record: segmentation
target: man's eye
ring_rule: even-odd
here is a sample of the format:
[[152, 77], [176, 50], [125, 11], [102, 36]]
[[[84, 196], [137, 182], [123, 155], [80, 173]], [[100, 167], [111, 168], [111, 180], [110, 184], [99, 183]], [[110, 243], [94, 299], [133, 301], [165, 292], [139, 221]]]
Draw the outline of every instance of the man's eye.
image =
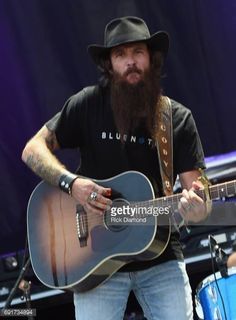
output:
[[119, 52], [116, 52], [115, 55], [116, 57], [120, 57], [124, 55], [123, 54], [120, 50]]

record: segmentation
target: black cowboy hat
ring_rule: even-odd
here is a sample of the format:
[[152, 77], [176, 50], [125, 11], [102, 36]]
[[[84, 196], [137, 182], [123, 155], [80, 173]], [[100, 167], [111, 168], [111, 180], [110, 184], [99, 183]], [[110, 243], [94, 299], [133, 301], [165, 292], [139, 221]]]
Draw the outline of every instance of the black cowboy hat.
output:
[[97, 65], [101, 64], [101, 59], [105, 57], [109, 52], [110, 49], [116, 46], [127, 43], [137, 42], [139, 41], [146, 42], [150, 49], [156, 51], [161, 51], [165, 55], [167, 54], [169, 46], [169, 37], [167, 32], [163, 31], [159, 31], [151, 35], [145, 22], [140, 18], [132, 16], [127, 16], [119, 18], [113, 20], [108, 23], [105, 28], [104, 39], [104, 45], [99, 45], [93, 44], [88, 46], [88, 51]]

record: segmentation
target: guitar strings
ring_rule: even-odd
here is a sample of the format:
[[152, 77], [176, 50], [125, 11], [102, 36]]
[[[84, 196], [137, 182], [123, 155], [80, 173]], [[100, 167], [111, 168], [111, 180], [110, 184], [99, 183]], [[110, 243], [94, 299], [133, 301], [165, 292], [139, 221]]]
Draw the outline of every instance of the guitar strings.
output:
[[[173, 194], [172, 196], [164, 197], [157, 198], [144, 201], [133, 201], [128, 203], [124, 201], [123, 205], [128, 206], [132, 208], [143, 207], [166, 207], [171, 206], [172, 210], [171, 213], [176, 210], [177, 210], [179, 201], [183, 194], [179, 193], [177, 194]], [[209, 186], [210, 198], [220, 198], [223, 196], [231, 196], [233, 192], [231, 190], [233, 187], [234, 194], [236, 189], [236, 179], [234, 181], [223, 183], [216, 185]], [[84, 217], [87, 223], [98, 222], [103, 226], [105, 220], [104, 215], [111, 213], [111, 210], [107, 210], [100, 215], [90, 213], [86, 213]], [[195, 191], [202, 199], [206, 200], [206, 195], [204, 189], [200, 189]], [[150, 216], [149, 213], [143, 216]], [[132, 216], [140, 216], [138, 214]]]

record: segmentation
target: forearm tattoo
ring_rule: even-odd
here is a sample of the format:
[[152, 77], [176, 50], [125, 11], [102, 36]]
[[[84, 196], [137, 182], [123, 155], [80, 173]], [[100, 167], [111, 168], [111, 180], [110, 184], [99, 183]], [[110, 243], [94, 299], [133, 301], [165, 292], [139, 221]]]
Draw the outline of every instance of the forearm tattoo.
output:
[[64, 168], [65, 168], [54, 155], [52, 152], [56, 149], [57, 145], [57, 141], [54, 133], [52, 132], [45, 137], [40, 135], [40, 139], [43, 139], [44, 143], [39, 145], [34, 151], [29, 153], [26, 159], [26, 164], [39, 176], [44, 180], [54, 185], [58, 185], [58, 182]]
[[26, 163], [34, 172], [44, 180], [54, 185], [58, 185], [59, 179], [61, 175], [61, 170], [58, 169], [53, 166], [53, 162], [52, 162], [48, 159], [47, 161], [44, 157], [43, 159], [39, 156], [35, 155], [31, 155], [27, 157]]

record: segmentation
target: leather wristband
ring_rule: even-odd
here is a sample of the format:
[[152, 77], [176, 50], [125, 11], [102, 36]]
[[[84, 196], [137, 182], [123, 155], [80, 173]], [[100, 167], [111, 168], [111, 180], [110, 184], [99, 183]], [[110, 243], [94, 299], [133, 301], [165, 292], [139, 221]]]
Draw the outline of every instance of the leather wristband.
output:
[[70, 195], [72, 195], [72, 186], [74, 182], [78, 177], [77, 175], [73, 174], [62, 174], [59, 180], [59, 184], [58, 184], [60, 189], [66, 193]]

